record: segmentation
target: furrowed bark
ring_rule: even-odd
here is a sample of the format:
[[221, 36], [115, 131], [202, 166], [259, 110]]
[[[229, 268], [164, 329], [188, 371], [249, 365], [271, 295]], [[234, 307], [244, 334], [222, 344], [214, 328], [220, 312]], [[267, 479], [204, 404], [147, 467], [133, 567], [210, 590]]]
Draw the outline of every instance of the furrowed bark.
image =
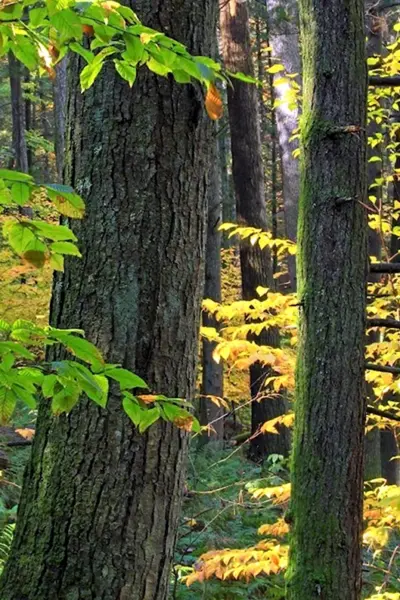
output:
[[[103, 352], [108, 362], [120, 363], [142, 376], [154, 391], [176, 397], [192, 398], [194, 393], [198, 330], [203, 283], [206, 202], [211, 142], [211, 127], [203, 109], [200, 90], [190, 85], [179, 85], [141, 69], [132, 89], [108, 66], [93, 87], [83, 95], [79, 90], [80, 57], [71, 59], [67, 113], [65, 179], [87, 200], [87, 213], [83, 222], [73, 224], [83, 256], [82, 260], [67, 260], [65, 273], [55, 279], [50, 320], [57, 327], [80, 327]], [[26, 473], [14, 544], [0, 584], [0, 598], [7, 600], [166, 600], [184, 475], [186, 435], [170, 424], [162, 423], [152, 426], [147, 434], [139, 435], [122, 409], [119, 396], [112, 390], [106, 411], [84, 400], [66, 417], [52, 418], [45, 403], [40, 408], [32, 457]], [[183, 42], [195, 54], [210, 54], [215, 27], [215, 3], [211, 0], [169, 0], [165, 2], [142, 0], [131, 3], [144, 22]]]
[[[328, 4], [313, 0], [300, 0], [300, 14], [303, 55], [303, 96], [301, 180], [298, 239], [299, 249], [297, 266], [300, 308], [300, 334], [296, 380], [296, 414], [292, 471], [292, 527], [290, 564], [288, 575], [288, 598], [294, 600], [359, 600], [361, 592], [361, 563], [360, 550], [362, 519], [363, 451], [365, 412], [364, 355], [367, 264], [367, 227], [365, 210], [358, 201], [366, 202], [366, 101], [367, 75], [365, 51], [364, 0], [333, 0]], [[355, 199], [339, 205], [334, 201], [337, 196]]]

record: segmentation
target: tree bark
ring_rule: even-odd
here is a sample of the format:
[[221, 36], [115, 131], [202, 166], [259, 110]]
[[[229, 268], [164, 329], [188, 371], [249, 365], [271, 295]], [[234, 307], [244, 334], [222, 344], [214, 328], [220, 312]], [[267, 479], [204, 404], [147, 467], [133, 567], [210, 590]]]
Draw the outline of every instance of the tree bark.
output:
[[[80, 58], [71, 58], [66, 145], [65, 178], [87, 200], [85, 222], [73, 223], [84, 259], [67, 261], [65, 272], [54, 283], [50, 322], [57, 327], [81, 327], [111, 363], [120, 363], [142, 376], [154, 391], [175, 397], [193, 398], [194, 390], [198, 331], [203, 284], [206, 202], [211, 140], [211, 126], [203, 110], [200, 92], [196, 87], [179, 85], [141, 69], [132, 91], [110, 66], [105, 68], [95, 85], [83, 95], [79, 91]], [[13, 549], [0, 584], [0, 598], [11, 600], [166, 600], [183, 482], [186, 434], [166, 422], [152, 426], [146, 434], [140, 436], [122, 410], [119, 396], [112, 390], [106, 411], [84, 400], [66, 417], [53, 418], [43, 403], [40, 408], [32, 458], [26, 473]], [[133, 1], [132, 6], [147, 25], [158, 28], [187, 45], [194, 54], [209, 54], [215, 29], [215, 3], [211, 0], [171, 0], [156, 3], [152, 0]]]
[[28, 157], [25, 132], [25, 109], [22, 91], [22, 65], [10, 51], [8, 56], [9, 66], [9, 74], [11, 94], [12, 118], [12, 141], [13, 159], [11, 168], [27, 173], [28, 171]]
[[[288, 599], [296, 600], [359, 600], [361, 592], [361, 539], [363, 483], [363, 448], [365, 417], [364, 351], [367, 266], [367, 226], [365, 210], [358, 201], [366, 202], [366, 93], [367, 81], [363, 0], [332, 0], [328, 5], [317, 0], [299, 0], [303, 57], [303, 103], [301, 183], [298, 238], [298, 269], [300, 322], [296, 393], [296, 413], [292, 477], [292, 528], [290, 566], [288, 576]], [[337, 205], [335, 199], [338, 195], [355, 200]]]
[[[208, 209], [206, 255], [204, 298], [209, 298], [217, 302], [221, 302], [221, 232], [217, 229], [221, 223], [221, 194], [218, 158], [217, 151], [217, 143], [213, 142], [213, 154], [211, 166], [211, 183], [208, 196]], [[223, 364], [215, 362], [212, 355], [216, 344], [204, 339], [202, 345], [202, 380], [200, 406], [201, 425], [206, 425], [211, 422], [211, 430], [202, 436], [204, 441], [211, 439], [218, 441], [223, 440], [224, 432], [223, 409], [206, 396], [223, 397]], [[203, 310], [202, 321], [204, 327], [212, 327], [218, 330], [219, 325], [214, 316]]]
[[[228, 102], [232, 157], [232, 168], [236, 199], [237, 222], [241, 225], [267, 229], [266, 209], [264, 191], [264, 180], [259, 122], [259, 109], [256, 87], [234, 79], [228, 88]], [[236, 0], [230, 0], [221, 7], [220, 19], [222, 54], [226, 68], [233, 72], [240, 71], [249, 75], [253, 75], [247, 4]], [[240, 253], [242, 284], [242, 294], [245, 301], [257, 297], [256, 290], [258, 286], [271, 286], [272, 280], [271, 260], [269, 253], [247, 242], [240, 242]], [[250, 370], [251, 396], [254, 400], [252, 404], [252, 432], [255, 433], [264, 422], [286, 412], [286, 402], [281, 398], [259, 400], [266, 377], [270, 374], [270, 370], [256, 363]], [[257, 435], [252, 439], [250, 453], [252, 460], [261, 461], [269, 454], [287, 454], [289, 450], [289, 432], [284, 428], [279, 436], [271, 434]], [[278, 332], [269, 330], [257, 338], [257, 342], [264, 345], [277, 346], [279, 342]]]
[[[366, 481], [376, 478], [381, 477], [381, 455], [380, 432], [377, 428], [365, 434], [365, 460], [364, 477]], [[367, 53], [369, 57], [381, 54], [382, 50], [381, 19], [378, 19], [375, 11], [374, 6], [370, 6], [369, 0], [367, 0], [366, 5]], [[381, 162], [368, 162], [367, 170], [368, 186], [368, 199], [370, 195], [376, 197], [376, 207], [380, 206], [382, 199], [382, 188], [374, 186], [375, 180], [382, 175]], [[382, 245], [379, 232], [368, 227], [368, 252], [369, 256], [373, 256], [380, 261], [382, 249]], [[381, 129], [378, 123], [372, 120], [368, 124], [367, 133], [369, 137], [378, 133]], [[379, 341], [379, 332], [371, 331], [367, 338], [367, 345]], [[380, 145], [374, 148], [368, 147], [368, 159], [372, 156], [382, 154], [382, 149]], [[372, 385], [367, 383], [367, 393], [371, 405], [375, 399]], [[380, 279], [380, 274], [369, 273], [368, 281], [371, 283], [377, 283]]]
[[68, 58], [64, 57], [55, 67], [56, 73], [56, 77], [53, 84], [54, 112], [54, 141], [56, 160], [56, 165], [58, 180], [62, 183], [63, 177], [64, 147], [65, 143], [65, 112], [66, 104], [67, 82], [67, 64]]
[[[297, 235], [298, 204], [299, 192], [299, 160], [293, 156], [293, 151], [298, 148], [298, 140], [289, 140], [298, 126], [299, 116], [299, 107], [290, 107], [285, 100], [288, 89], [288, 83], [281, 83], [274, 86], [274, 93], [277, 100], [282, 102], [275, 107], [277, 130], [281, 158], [284, 210], [286, 235], [289, 240], [296, 241]], [[269, 41], [272, 48], [271, 55], [274, 61], [284, 65], [287, 74], [301, 73], [301, 61], [300, 57], [297, 4], [294, 0], [266, 0]], [[296, 291], [296, 266], [295, 257], [288, 257], [288, 263], [292, 291]], [[282, 73], [280, 72], [273, 76], [275, 81], [282, 79]]]

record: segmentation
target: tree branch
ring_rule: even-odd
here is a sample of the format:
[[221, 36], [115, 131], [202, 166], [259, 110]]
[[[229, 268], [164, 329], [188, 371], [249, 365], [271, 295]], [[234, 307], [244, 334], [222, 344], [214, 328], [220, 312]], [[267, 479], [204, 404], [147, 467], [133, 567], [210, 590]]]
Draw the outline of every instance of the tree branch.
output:
[[370, 272], [373, 273], [400, 273], [400, 263], [371, 263], [370, 266]]
[[380, 372], [394, 374], [398, 375], [399, 373], [400, 375], [400, 368], [381, 365], [377, 365], [372, 363], [365, 363], [365, 369]]
[[400, 76], [382, 76], [384, 77], [376, 76], [369, 76], [369, 85], [377, 87], [400, 87]]
[[393, 413], [387, 411], [383, 411], [375, 408], [371, 406], [367, 406], [367, 413], [382, 417], [391, 420], [400, 422], [400, 416], [397, 415]]
[[370, 318], [371, 319], [367, 319], [367, 325], [370, 327], [384, 327], [396, 329], [400, 329], [400, 321], [394, 319]]

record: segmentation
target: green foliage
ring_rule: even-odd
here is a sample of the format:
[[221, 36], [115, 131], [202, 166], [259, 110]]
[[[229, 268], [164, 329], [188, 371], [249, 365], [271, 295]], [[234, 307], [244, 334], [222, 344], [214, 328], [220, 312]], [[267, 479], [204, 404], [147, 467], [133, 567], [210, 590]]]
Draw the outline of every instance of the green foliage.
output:
[[[144, 66], [158, 75], [165, 76], [171, 74], [180, 82], [197, 81], [206, 85], [218, 78], [224, 79], [228, 76], [222, 74], [220, 65], [211, 59], [192, 56], [184, 45], [153, 29], [142, 24], [132, 9], [115, 1], [94, 0], [87, 2], [72, 0], [61, 3], [54, 0], [48, 0], [44, 3], [23, 0], [4, 6], [0, 11], [0, 34], [1, 38], [0, 57], [10, 51], [30, 70], [38, 69], [54, 76], [54, 65], [70, 50], [82, 56], [87, 63], [81, 73], [81, 86], [83, 91], [91, 87], [107, 61], [111, 61], [120, 75], [132, 85], [135, 81], [137, 68]], [[88, 39], [90, 50], [82, 40], [83, 34]]]
[[[189, 587], [178, 582], [190, 573], [202, 554], [211, 550], [240, 547], [245, 548], [253, 543], [257, 536], [257, 530], [266, 521], [273, 522], [277, 511], [264, 502], [252, 501], [245, 490], [251, 483], [263, 475], [262, 468], [247, 460], [242, 450], [222, 447], [216, 444], [211, 443], [199, 450], [192, 447], [182, 518], [175, 555], [175, 564], [172, 575], [174, 592], [171, 597], [175, 600], [199, 600], [205, 598], [212, 600], [240, 600], [250, 598], [263, 598], [282, 599], [284, 592], [283, 582], [262, 577], [248, 581], [223, 581], [211, 579]], [[276, 483], [281, 480], [277, 474], [271, 473], [268, 466], [266, 470], [267, 481]]]

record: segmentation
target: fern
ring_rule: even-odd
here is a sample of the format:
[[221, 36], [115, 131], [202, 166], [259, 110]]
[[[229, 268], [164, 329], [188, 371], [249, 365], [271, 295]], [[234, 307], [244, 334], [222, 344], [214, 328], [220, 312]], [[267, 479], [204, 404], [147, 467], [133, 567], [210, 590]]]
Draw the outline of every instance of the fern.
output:
[[14, 534], [15, 524], [14, 523], [10, 524], [5, 524], [0, 532], [0, 575], [2, 572], [5, 564], [7, 560], [9, 555]]

